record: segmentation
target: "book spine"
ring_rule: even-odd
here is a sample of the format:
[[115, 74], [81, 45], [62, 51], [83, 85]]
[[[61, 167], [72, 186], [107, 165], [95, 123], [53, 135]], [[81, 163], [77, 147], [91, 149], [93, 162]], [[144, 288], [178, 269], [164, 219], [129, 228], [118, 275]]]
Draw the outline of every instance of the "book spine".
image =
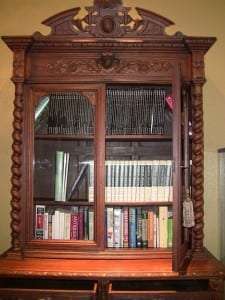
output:
[[90, 240], [94, 240], [94, 212], [93, 208], [89, 208], [88, 213], [88, 239]]
[[159, 206], [159, 247], [162, 248], [166, 248], [168, 243], [168, 227], [167, 229], [168, 223], [168, 207], [166, 206]]
[[56, 159], [55, 176], [55, 201], [62, 201], [62, 196], [63, 178], [63, 162], [64, 152], [62, 151], [56, 151]]
[[132, 248], [136, 248], [136, 208], [134, 207], [129, 207], [129, 247]]
[[124, 207], [123, 210], [123, 247], [126, 248], [129, 246], [129, 212], [128, 207]]
[[113, 226], [114, 232], [114, 248], [120, 248], [121, 246], [121, 235], [122, 231], [121, 224], [122, 213], [121, 208], [114, 208], [113, 213], [114, 211], [114, 222]]
[[70, 229], [71, 227], [70, 234], [70, 239], [73, 240], [77, 240], [78, 238], [78, 207], [73, 207], [71, 213], [71, 224]]
[[142, 226], [142, 235], [141, 244], [142, 248], [147, 248], [148, 246], [148, 214], [146, 210], [142, 210], [142, 220], [141, 218], [142, 222], [141, 224]]
[[168, 237], [167, 246], [170, 248], [172, 248], [173, 244], [173, 214], [172, 210], [168, 209], [168, 219], [167, 223], [168, 222], [167, 226], [168, 230]]
[[84, 209], [83, 207], [79, 207], [78, 218], [78, 238], [79, 240], [83, 240], [84, 238]]
[[148, 242], [148, 246], [149, 248], [153, 248], [154, 246], [154, 212], [153, 210], [149, 210], [148, 213], [148, 219], [147, 223], [148, 229], [147, 227]]
[[136, 210], [136, 246], [137, 248], [141, 248], [142, 246], [142, 211], [141, 207], [137, 207]]
[[107, 242], [105, 243], [107, 243], [107, 247], [114, 247], [114, 216], [113, 207], [107, 207], [106, 212], [107, 216], [107, 220], [106, 224], [107, 228], [107, 239], [106, 237]]
[[44, 239], [45, 220], [45, 206], [43, 205], [36, 205], [35, 210], [35, 238], [38, 239]]

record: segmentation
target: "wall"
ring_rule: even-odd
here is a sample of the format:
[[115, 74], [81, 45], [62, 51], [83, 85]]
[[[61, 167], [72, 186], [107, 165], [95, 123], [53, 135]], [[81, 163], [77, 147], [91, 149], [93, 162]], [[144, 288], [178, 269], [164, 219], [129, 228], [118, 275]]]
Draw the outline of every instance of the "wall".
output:
[[[124, 6], [145, 8], [153, 11], [171, 20], [176, 24], [169, 29], [170, 34], [178, 30], [187, 35], [202, 36], [216, 36], [218, 39], [216, 43], [207, 54], [205, 63], [206, 67], [206, 75], [207, 81], [204, 87], [204, 108], [205, 152], [205, 245], [219, 258], [219, 239], [220, 235], [219, 228], [219, 209], [217, 179], [217, 152], [218, 148], [225, 147], [225, 132], [223, 127], [225, 112], [225, 59], [224, 55], [225, 51], [225, 0], [182, 0], [184, 1], [176, 0], [169, 1], [161, 0], [156, 1], [150, 0], [123, 0]], [[0, 58], [1, 62], [0, 75], [0, 114], [1, 118], [0, 133], [0, 183], [1, 191], [0, 202], [1, 206], [0, 213], [0, 253], [10, 246], [10, 230], [9, 225], [10, 221], [9, 217], [10, 211], [10, 182], [11, 152], [12, 114], [14, 94], [13, 86], [10, 81], [12, 66], [12, 54], [2, 41], [0, 41]], [[49, 29], [40, 24], [42, 21], [60, 11], [79, 6], [88, 6], [92, 5], [93, 1], [63, 0], [0, 0], [0, 35], [30, 35], [37, 30], [47, 34]]]

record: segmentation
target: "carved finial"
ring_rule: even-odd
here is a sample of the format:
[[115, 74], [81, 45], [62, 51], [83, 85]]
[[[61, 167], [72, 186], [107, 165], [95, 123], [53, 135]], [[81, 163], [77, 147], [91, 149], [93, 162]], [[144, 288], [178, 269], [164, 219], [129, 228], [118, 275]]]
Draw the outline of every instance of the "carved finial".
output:
[[122, 5], [122, 1], [120, 0], [95, 0], [94, 3], [94, 5], [100, 8], [106, 9], [104, 8], [110, 8], [112, 9], [117, 7], [118, 6]]

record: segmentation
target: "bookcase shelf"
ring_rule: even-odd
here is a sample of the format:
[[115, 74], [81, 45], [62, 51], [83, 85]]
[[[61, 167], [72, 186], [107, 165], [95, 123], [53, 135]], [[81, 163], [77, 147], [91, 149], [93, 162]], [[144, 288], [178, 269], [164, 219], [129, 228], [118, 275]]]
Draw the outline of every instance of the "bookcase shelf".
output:
[[53, 134], [55, 135], [47, 134], [43, 134], [41, 135], [35, 135], [35, 139], [38, 140], [38, 139], [42, 140], [93, 140], [94, 138], [93, 136], [87, 135], [77, 135], [65, 134], [67, 135], [59, 134]]
[[108, 135], [106, 136], [106, 140], [152, 140], [152, 141], [156, 140], [162, 141], [160, 140], [170, 141], [172, 140], [172, 136], [164, 135], [155, 135], [151, 134], [153, 135]]
[[[52, 28], [47, 36], [37, 32], [31, 36], [3, 37], [4, 41], [14, 53], [12, 80], [15, 86], [11, 191], [11, 247], [0, 259], [0, 299], [15, 299], [15, 295], [22, 299], [90, 299], [94, 300], [119, 299], [194, 299], [222, 300], [225, 269], [203, 246], [203, 202], [203, 131], [202, 88], [205, 81], [204, 68], [204, 55], [215, 41], [215, 37], [196, 37], [186, 36], [179, 32], [172, 35], [166, 34], [166, 27], [174, 24], [170, 20], [149, 11], [137, 8], [138, 20], [130, 16], [130, 8], [123, 6], [122, 1], [95, 1], [91, 7], [86, 7], [87, 14], [84, 18], [79, 16], [80, 7], [59, 13], [42, 23]], [[21, 278], [22, 290], [16, 283], [16, 278]], [[135, 280], [139, 285], [132, 286]]]
[[95, 204], [92, 202], [88, 202], [87, 200], [79, 201], [56, 201], [53, 199], [34, 199], [34, 203], [37, 205], [55, 206], [76, 206], [74, 205], [81, 206], [92, 206]]

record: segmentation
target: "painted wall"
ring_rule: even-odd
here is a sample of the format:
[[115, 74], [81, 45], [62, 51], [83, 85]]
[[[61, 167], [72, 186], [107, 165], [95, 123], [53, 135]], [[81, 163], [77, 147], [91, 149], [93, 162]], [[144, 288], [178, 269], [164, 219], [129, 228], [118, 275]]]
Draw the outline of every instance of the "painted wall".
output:
[[[206, 75], [207, 81], [204, 87], [204, 108], [205, 156], [205, 246], [215, 255], [219, 258], [220, 241], [219, 220], [220, 210], [218, 198], [217, 173], [218, 168], [217, 161], [217, 152], [218, 148], [225, 147], [225, 131], [224, 127], [225, 115], [225, 11], [225, 0], [174, 0], [170, 1], [160, 0], [156, 1], [150, 0], [123, 0], [124, 6], [135, 7], [139, 7], [151, 10], [173, 21], [176, 25], [170, 27], [168, 32], [173, 33], [176, 31], [180, 31], [187, 35], [202, 36], [216, 36], [218, 40], [206, 56]], [[12, 55], [10, 51], [2, 41], [0, 41], [0, 112], [1, 119], [0, 126], [0, 231], [0, 253], [6, 250], [10, 245], [10, 190], [11, 146], [12, 140], [11, 136], [12, 130], [12, 114], [14, 94], [14, 88], [10, 80], [12, 73]], [[30, 35], [37, 31], [48, 34], [48, 28], [40, 24], [43, 20], [61, 11], [74, 7], [92, 5], [93, 1], [89, 0], [80, 1], [76, 0], [0, 0], [0, 35]], [[131, 13], [135, 14], [134, 9]]]

